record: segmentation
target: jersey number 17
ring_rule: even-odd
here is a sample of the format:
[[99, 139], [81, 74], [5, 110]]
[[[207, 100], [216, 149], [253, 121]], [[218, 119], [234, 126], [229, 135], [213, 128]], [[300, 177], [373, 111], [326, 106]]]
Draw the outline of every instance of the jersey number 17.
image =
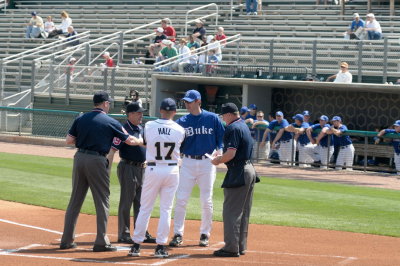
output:
[[[165, 142], [164, 141], [163, 146], [161, 142], [156, 142], [155, 145], [157, 152], [157, 154], [155, 158], [157, 160], [170, 160], [172, 159], [171, 155], [174, 149], [176, 144], [173, 142]], [[165, 151], [165, 149], [167, 149], [166, 154], [164, 158], [163, 157], [161, 153], [162, 146], [164, 147], [163, 151]]]

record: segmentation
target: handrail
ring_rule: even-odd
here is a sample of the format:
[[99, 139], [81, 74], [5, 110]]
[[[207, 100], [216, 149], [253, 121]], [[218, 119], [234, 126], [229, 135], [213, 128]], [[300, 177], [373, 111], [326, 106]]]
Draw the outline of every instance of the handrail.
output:
[[19, 99], [15, 102], [13, 103], [8, 104], [7, 106], [9, 107], [17, 105], [19, 103], [24, 99], [29, 96], [30, 98], [30, 90], [28, 90], [24, 91], [25, 95], [24, 95]]
[[139, 29], [141, 29], [154, 24], [161, 23], [162, 20], [156, 20], [156, 21], [140, 26], [134, 28], [126, 31], [123, 33], [126, 34], [130, 33]]
[[154, 36], [155, 35], [157, 34], [154, 32], [146, 35], [144, 35], [142, 36], [126, 42], [124, 42], [124, 45], [136, 42], [136, 41], [150, 37]]
[[[171, 64], [175, 62], [175, 60], [179, 58], [183, 55], [185, 57], [181, 58], [184, 59], [189, 58], [192, 54], [193, 56], [192, 51], [181, 54], [175, 56], [156, 63], [153, 65], [155, 70], [156, 69], [157, 69]], [[240, 38], [241, 34], [237, 34], [235, 35], [219, 41], [215, 41], [214, 43], [218, 42], [220, 45], [223, 41], [224, 46], [225, 45], [241, 40]], [[195, 55], [202, 54], [205, 48], [207, 51], [210, 44], [207, 45], [193, 50]]]
[[6, 13], [7, 7], [7, 0], [0, 0], [0, 8], [3, 8], [4, 6], [4, 13]]
[[27, 92], [28, 91], [30, 90], [24, 90], [26, 91], [22, 91], [15, 94], [13, 94], [3, 99], [3, 101], [6, 100], [10, 99], [18, 95], [21, 95]]
[[[35, 54], [41, 52], [54, 49], [58, 47], [84, 38], [90, 36], [90, 31], [86, 31], [79, 34], [75, 35], [73, 39], [67, 41], [64, 39], [49, 43], [20, 53], [18, 54], [12, 55], [3, 59], [5, 63], [9, 63]], [[55, 47], [54, 44], [58, 44]], [[79, 36], [79, 38], [75, 37]]]
[[218, 24], [218, 19], [219, 9], [217, 4], [213, 3], [206, 5], [196, 8], [193, 9], [186, 12], [185, 23], [185, 36], [187, 36], [187, 31], [188, 23], [188, 16], [189, 14], [201, 9], [203, 9], [212, 6], [216, 7], [216, 13], [211, 14], [213, 15], [216, 14], [216, 27]]
[[[114, 42], [113, 42], [104, 49], [103, 52], [99, 53], [99, 55], [95, 57], [92, 61], [90, 61], [89, 65], [90, 65], [103, 55], [105, 51], [106, 51], [114, 45], [117, 45], [118, 47], [118, 43]], [[115, 57], [115, 53], [112, 57], [111, 55], [111, 58]]]

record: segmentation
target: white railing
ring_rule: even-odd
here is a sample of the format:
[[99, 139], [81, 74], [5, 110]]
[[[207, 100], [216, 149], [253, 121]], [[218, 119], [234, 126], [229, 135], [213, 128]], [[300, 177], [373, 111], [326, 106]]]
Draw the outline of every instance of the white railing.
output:
[[188, 24], [192, 23], [197, 19], [191, 20], [189, 22], [188, 18], [189, 14], [190, 14], [196, 11], [208, 8], [209, 7], [215, 7], [217, 12], [207, 15], [197, 18], [198, 19], [204, 19], [210, 17], [215, 16], [215, 23], [216, 27], [218, 25], [218, 21], [219, 9], [217, 4], [213, 3], [196, 8], [195, 8], [186, 12], [185, 23], [185, 36], [187, 36], [187, 32]]
[[2, 9], [3, 7], [4, 13], [6, 13], [8, 2], [7, 1], [9, 0], [0, 0], [0, 9]]

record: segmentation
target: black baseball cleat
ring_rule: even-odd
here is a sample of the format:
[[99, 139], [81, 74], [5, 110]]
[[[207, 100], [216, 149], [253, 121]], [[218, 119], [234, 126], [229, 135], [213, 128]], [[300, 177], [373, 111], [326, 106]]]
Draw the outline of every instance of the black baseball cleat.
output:
[[145, 239], [144, 239], [143, 243], [156, 243], [156, 238], [153, 237], [150, 233], [146, 231]]
[[199, 246], [204, 247], [210, 246], [209, 245], [209, 237], [205, 234], [201, 234], [200, 240], [199, 242]]
[[140, 255], [140, 244], [134, 243], [131, 248], [128, 254], [128, 256], [137, 257], [141, 256]]
[[167, 251], [166, 252], [166, 247], [163, 245], [157, 245], [157, 247], [156, 247], [154, 256], [158, 258], [167, 258], [169, 255]]
[[218, 249], [220, 250], [214, 251], [213, 255], [219, 257], [238, 257], [240, 256], [239, 253], [235, 252], [230, 252], [226, 251], [223, 249]]
[[74, 241], [73, 243], [61, 243], [60, 245], [60, 249], [72, 249], [77, 247], [77, 245]]
[[183, 244], [183, 239], [181, 235], [177, 234], [175, 234], [173, 238], [169, 244], [169, 246], [176, 247], [177, 247]]
[[123, 237], [118, 239], [118, 243], [121, 243], [134, 244], [134, 243], [131, 237], [129, 236], [125, 237]]
[[245, 255], [246, 254], [246, 250], [241, 250], [243, 251], [239, 251], [240, 256], [241, 255]]
[[93, 252], [112, 252], [117, 251], [117, 248], [116, 247], [111, 245], [112, 244], [109, 244], [105, 245], [94, 245], [93, 248]]

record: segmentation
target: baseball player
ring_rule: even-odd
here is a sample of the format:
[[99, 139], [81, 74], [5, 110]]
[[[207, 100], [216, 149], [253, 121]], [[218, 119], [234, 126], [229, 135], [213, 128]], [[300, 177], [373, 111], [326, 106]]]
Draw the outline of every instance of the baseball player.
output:
[[[321, 164], [320, 169], [326, 169], [334, 152], [334, 143], [332, 135], [327, 135], [327, 131], [330, 129], [330, 125], [328, 123], [329, 119], [326, 115], [322, 115], [319, 120], [319, 124], [312, 125], [311, 127], [307, 128], [306, 132], [309, 139], [311, 143], [317, 145], [316, 149], [318, 153], [321, 160]], [[329, 140], [329, 147], [328, 144], [328, 138]]]
[[327, 131], [327, 134], [333, 134], [334, 142], [339, 148], [339, 153], [336, 162], [336, 170], [342, 170], [345, 165], [346, 170], [352, 170], [353, 163], [354, 157], [354, 147], [351, 140], [349, 136], [342, 135], [344, 132], [348, 130], [346, 126], [342, 124], [341, 117], [335, 115], [332, 119], [333, 126]]
[[306, 134], [306, 129], [309, 128], [309, 124], [306, 122], [304, 122], [304, 116], [301, 114], [296, 114], [293, 118], [295, 122], [285, 128], [285, 131], [296, 133], [295, 138], [298, 142], [299, 156], [299, 167], [311, 167], [310, 163], [314, 161], [313, 157], [314, 153], [315, 145], [311, 144]]
[[257, 111], [256, 116], [257, 118], [252, 125], [252, 129], [254, 129], [254, 141], [252, 157], [254, 160], [255, 158], [262, 159], [267, 159], [269, 158], [270, 148], [269, 133], [267, 136], [266, 140], [266, 144], [261, 146], [260, 144], [265, 131], [265, 127], [269, 125], [268, 121], [264, 119], [264, 115], [263, 111]]
[[180, 148], [185, 136], [185, 130], [172, 120], [176, 112], [176, 104], [174, 100], [170, 98], [166, 98], [161, 103], [160, 107], [161, 119], [149, 122], [145, 125], [143, 142], [146, 146], [146, 156], [147, 166], [145, 172], [145, 177], [142, 190], [140, 211], [137, 219], [133, 237], [134, 244], [132, 246], [128, 256], [140, 256], [140, 245], [144, 240], [149, 221], [154, 204], [158, 195], [160, 196], [160, 216], [156, 241], [157, 245], [154, 256], [160, 258], [168, 257], [168, 253], [165, 246], [167, 242], [170, 229], [171, 213], [174, 197], [179, 181], [179, 169], [178, 164], [180, 160]]
[[[118, 150], [121, 159], [118, 165], [118, 170], [117, 172], [120, 185], [120, 199], [118, 213], [118, 243], [124, 243], [133, 244], [130, 233], [130, 213], [133, 204], [134, 214], [134, 225], [135, 223], [139, 212], [140, 204], [140, 199], [142, 187], [144, 171], [146, 166], [145, 162], [146, 150], [144, 146], [130, 146], [122, 142], [119, 138], [114, 138], [112, 146], [107, 157], [109, 161], [109, 170], [110, 172], [114, 156], [114, 155]], [[131, 102], [126, 107], [127, 121], [123, 126], [126, 131], [131, 135], [137, 138], [143, 138], [143, 129], [141, 125], [144, 111], [145, 111], [138, 102]], [[146, 238], [144, 242], [149, 243], [155, 243], [155, 239], [146, 231]]]
[[308, 123], [309, 126], [313, 125], [312, 124], [311, 120], [310, 122], [311, 116], [311, 115], [309, 111], [305, 110], [302, 114], [304, 118], [304, 122], [303, 120], [304, 123]]
[[[400, 175], [400, 139], [398, 138], [396, 139], [392, 139], [392, 142], [394, 150], [394, 158], [395, 166], [397, 171], [397, 175]], [[395, 129], [385, 129], [380, 131], [377, 136], [380, 137], [384, 136], [386, 134], [391, 134], [389, 133], [395, 134], [399, 134], [400, 132], [400, 120], [398, 120], [393, 124], [394, 128]], [[375, 144], [377, 144], [381, 141], [380, 140], [378, 137], [375, 142]]]
[[224, 132], [224, 128], [222, 123], [216, 114], [201, 109], [201, 96], [199, 92], [195, 90], [188, 90], [183, 99], [185, 106], [190, 113], [177, 120], [178, 124], [185, 128], [186, 136], [182, 151], [183, 155], [179, 184], [176, 197], [174, 221], [174, 236], [169, 245], [172, 246], [179, 246], [183, 243], [184, 225], [187, 204], [193, 188], [195, 184], [199, 185], [201, 206], [202, 210], [200, 232], [200, 246], [208, 246], [210, 234], [212, 227], [213, 205], [212, 199], [213, 191], [213, 186], [216, 176], [216, 168], [205, 155], [206, 153], [215, 155], [222, 153], [222, 139]]
[[284, 117], [283, 113], [279, 110], [276, 114], [276, 119], [271, 122], [265, 132], [262, 139], [261, 146], [266, 145], [265, 141], [269, 132], [270, 134], [270, 139], [273, 140], [271, 144], [271, 148], [274, 149], [276, 144], [280, 145], [278, 152], [280, 161], [280, 164], [287, 165], [291, 162], [292, 158], [295, 159], [295, 150], [296, 152], [295, 142], [293, 142], [293, 138], [292, 133], [285, 131], [285, 128], [290, 125]]

